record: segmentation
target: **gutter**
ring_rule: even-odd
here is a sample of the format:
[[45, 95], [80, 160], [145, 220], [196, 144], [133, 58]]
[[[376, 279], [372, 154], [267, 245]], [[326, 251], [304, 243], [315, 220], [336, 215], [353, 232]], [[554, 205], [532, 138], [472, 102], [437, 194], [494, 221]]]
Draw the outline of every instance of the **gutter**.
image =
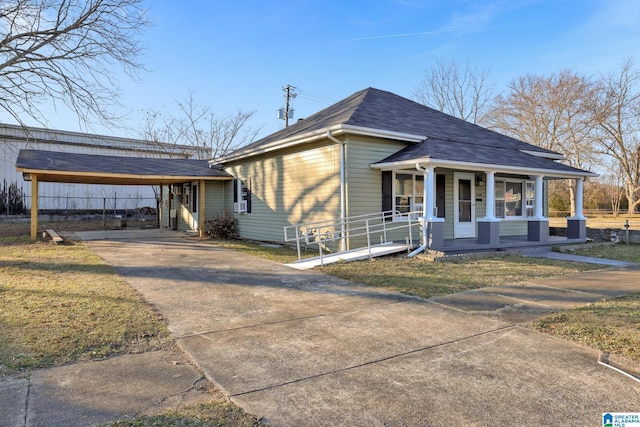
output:
[[[407, 255], [409, 258], [413, 257], [418, 254], [424, 252], [428, 247], [428, 238], [427, 231], [425, 214], [427, 213], [427, 190], [426, 186], [428, 177], [424, 176], [423, 184], [425, 187], [423, 193], [423, 205], [422, 228], [422, 245]], [[423, 172], [423, 175], [426, 175], [427, 168], [421, 168], [419, 163], [415, 163], [415, 168], [419, 171]], [[429, 190], [432, 191], [432, 189]]]
[[347, 246], [345, 225], [346, 213], [346, 192], [345, 185], [346, 187], [345, 170], [345, 142], [335, 138], [329, 129], [326, 134], [327, 138], [339, 145], [340, 155], [339, 164], [340, 162], [340, 200], [341, 244], [341, 250], [344, 251], [348, 250]]
[[332, 134], [341, 134], [348, 133], [356, 135], [362, 135], [390, 139], [407, 142], [419, 142], [425, 139], [425, 136], [411, 134], [357, 126], [345, 124], [339, 124], [320, 129], [294, 135], [246, 150], [242, 149], [236, 154], [221, 157], [217, 159], [212, 159], [211, 162], [226, 163], [253, 156], [258, 155], [293, 146], [318, 140]]
[[[416, 160], [420, 162], [433, 164], [434, 166], [458, 169], [472, 169], [478, 171], [485, 171], [489, 170], [498, 173], [514, 173], [522, 175], [543, 175], [546, 177], [554, 178], [571, 179], [593, 177], [598, 177], [599, 175], [593, 172], [577, 170], [575, 171], [562, 171], [550, 169], [532, 168], [494, 164], [464, 162], [448, 160], [443, 160], [431, 159], [427, 156]], [[415, 160], [407, 160], [406, 161], [379, 163], [372, 164], [371, 167], [376, 169], [387, 170], [411, 166]]]

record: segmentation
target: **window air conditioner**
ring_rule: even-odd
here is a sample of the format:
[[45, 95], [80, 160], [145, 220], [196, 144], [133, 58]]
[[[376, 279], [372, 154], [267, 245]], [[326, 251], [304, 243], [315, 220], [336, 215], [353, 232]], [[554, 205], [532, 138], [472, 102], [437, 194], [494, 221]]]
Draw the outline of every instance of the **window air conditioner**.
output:
[[239, 202], [235, 202], [234, 205], [234, 212], [239, 213], [247, 212], [247, 201], [241, 201]]

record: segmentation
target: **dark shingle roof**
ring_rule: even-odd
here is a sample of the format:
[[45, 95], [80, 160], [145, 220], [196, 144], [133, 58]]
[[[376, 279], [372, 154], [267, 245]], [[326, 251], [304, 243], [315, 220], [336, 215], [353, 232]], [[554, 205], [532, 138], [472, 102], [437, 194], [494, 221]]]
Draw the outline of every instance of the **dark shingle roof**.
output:
[[464, 142], [448, 141], [429, 139], [420, 143], [409, 146], [378, 162], [379, 164], [408, 162], [427, 157], [443, 161], [467, 162], [476, 164], [499, 165], [506, 165], [512, 167], [520, 167], [524, 169], [541, 169], [559, 172], [576, 173], [585, 172], [579, 169], [541, 157], [528, 154], [518, 149], [510, 149], [491, 146], [478, 147]]
[[477, 147], [495, 147], [534, 151], [542, 153], [558, 154], [456, 118], [392, 93], [372, 88], [367, 88], [354, 94], [323, 110], [307, 118], [257, 141], [236, 151], [233, 155], [238, 155], [277, 141], [342, 124], [367, 128], [425, 136], [429, 139], [437, 139], [442, 141], [461, 142]]
[[129, 157], [70, 153], [38, 150], [20, 150], [16, 163], [16, 169], [26, 171], [35, 171], [44, 176], [53, 177], [57, 175], [76, 176], [76, 182], [89, 182], [94, 176], [94, 183], [106, 183], [107, 177], [111, 177], [116, 181], [121, 177], [130, 177], [134, 181], [137, 176], [139, 180], [155, 179], [158, 184], [172, 182], [178, 179], [186, 178], [203, 179], [230, 178], [232, 177], [218, 166], [210, 167], [209, 162], [205, 160]]

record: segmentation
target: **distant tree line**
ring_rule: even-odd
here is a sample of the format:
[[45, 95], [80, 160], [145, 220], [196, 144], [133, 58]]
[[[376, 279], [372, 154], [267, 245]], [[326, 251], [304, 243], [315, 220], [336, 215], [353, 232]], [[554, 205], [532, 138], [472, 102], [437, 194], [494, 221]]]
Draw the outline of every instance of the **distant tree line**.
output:
[[[414, 100], [446, 113], [541, 147], [564, 154], [568, 165], [601, 174], [585, 184], [585, 209], [611, 209], [616, 215], [622, 208], [631, 214], [640, 208], [640, 72], [630, 57], [614, 72], [594, 78], [571, 70], [562, 70], [547, 75], [529, 74], [512, 79], [504, 93], [495, 94], [489, 70], [473, 68], [468, 64], [438, 60], [434, 66], [426, 70], [422, 81], [414, 93]], [[550, 210], [575, 212], [574, 183], [571, 179], [550, 182]]]
[[25, 197], [22, 191], [15, 182], [9, 183], [5, 180], [3, 180], [3, 184], [0, 188], [0, 215], [21, 215], [26, 212], [25, 201]]

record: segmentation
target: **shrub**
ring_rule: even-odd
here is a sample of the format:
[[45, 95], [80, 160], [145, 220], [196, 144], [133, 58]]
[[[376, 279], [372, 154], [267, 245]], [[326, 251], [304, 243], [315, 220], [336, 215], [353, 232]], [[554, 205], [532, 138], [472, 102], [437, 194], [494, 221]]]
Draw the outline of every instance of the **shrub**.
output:
[[238, 239], [237, 220], [226, 210], [212, 219], [206, 221], [206, 231], [209, 236], [214, 238], [231, 239]]

